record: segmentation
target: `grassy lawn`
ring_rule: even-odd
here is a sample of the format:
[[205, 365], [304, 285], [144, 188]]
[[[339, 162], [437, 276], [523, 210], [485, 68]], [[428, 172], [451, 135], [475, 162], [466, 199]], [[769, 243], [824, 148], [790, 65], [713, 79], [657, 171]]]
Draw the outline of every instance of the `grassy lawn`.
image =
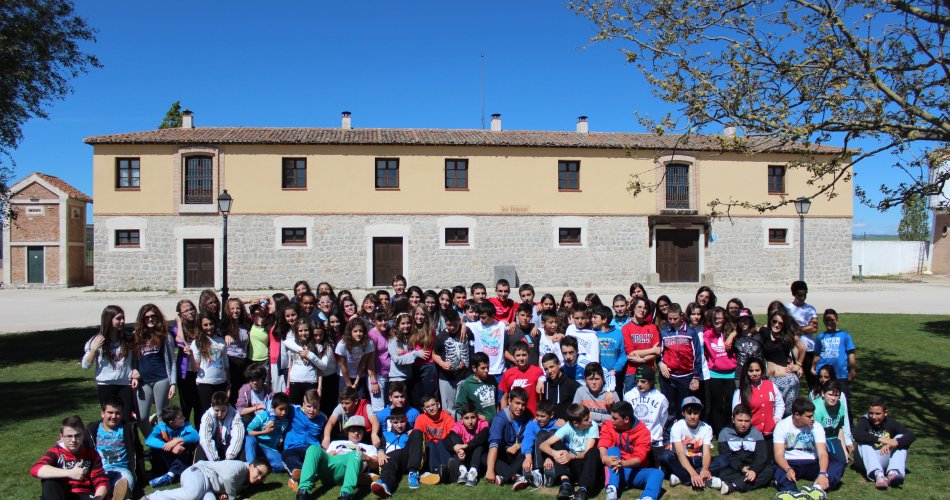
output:
[[[843, 488], [830, 496], [837, 498], [883, 498], [887, 496], [918, 499], [947, 498], [950, 491], [950, 459], [944, 447], [950, 442], [950, 397], [944, 384], [950, 369], [950, 316], [847, 314], [841, 316], [841, 326], [853, 333], [858, 349], [858, 380], [853, 389], [856, 413], [864, 412], [863, 404], [871, 395], [886, 394], [891, 402], [891, 413], [916, 433], [918, 438], [910, 451], [908, 480], [901, 492], [880, 493], [850, 468], [845, 474]], [[28, 471], [33, 462], [57, 439], [59, 422], [68, 414], [79, 414], [85, 421], [97, 419], [99, 414], [92, 372], [85, 372], [78, 366], [83, 344], [93, 332], [89, 330], [65, 330], [54, 332], [0, 336], [0, 399], [7, 408], [0, 415], [0, 478], [0, 498], [35, 498], [39, 496], [39, 481], [30, 477]], [[450, 485], [424, 488], [410, 493], [415, 498], [443, 498], [449, 494], [481, 499], [503, 495], [518, 498], [556, 495], [554, 491], [512, 493], [510, 489], [481, 484], [475, 488]], [[278, 475], [271, 477], [254, 498], [293, 498], [293, 493], [284, 486], [287, 476]], [[666, 492], [665, 498], [687, 498], [696, 495], [686, 488], [680, 486]], [[749, 498], [772, 498], [775, 491], [771, 489], [745, 495]], [[338, 491], [336, 487], [318, 491], [323, 498], [335, 498]], [[408, 489], [403, 485], [395, 496], [410, 497]], [[626, 492], [622, 498], [637, 498], [638, 493]], [[704, 492], [707, 497], [718, 496], [718, 492]], [[359, 494], [374, 497], [365, 490]]]

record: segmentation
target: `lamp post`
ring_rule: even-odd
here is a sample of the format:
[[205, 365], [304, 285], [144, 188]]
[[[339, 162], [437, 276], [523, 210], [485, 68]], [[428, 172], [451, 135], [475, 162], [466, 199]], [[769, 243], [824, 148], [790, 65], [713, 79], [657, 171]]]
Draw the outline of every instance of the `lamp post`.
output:
[[808, 212], [812, 203], [809, 198], [802, 196], [793, 201], [796, 211], [800, 218], [800, 267], [799, 280], [804, 281], [805, 277], [805, 216]]
[[229, 297], [228, 284], [228, 270], [227, 266], [228, 258], [228, 217], [233, 203], [233, 199], [228, 193], [226, 189], [217, 197], [218, 206], [223, 218], [223, 279], [221, 291], [222, 315], [224, 315], [227, 308], [226, 304]]

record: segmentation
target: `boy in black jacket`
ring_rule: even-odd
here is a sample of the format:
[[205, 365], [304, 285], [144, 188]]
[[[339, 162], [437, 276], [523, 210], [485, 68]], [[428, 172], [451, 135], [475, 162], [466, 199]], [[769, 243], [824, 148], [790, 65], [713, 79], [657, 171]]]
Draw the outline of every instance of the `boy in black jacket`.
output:
[[871, 399], [868, 412], [860, 418], [852, 430], [854, 441], [858, 444], [858, 448], [868, 479], [875, 481], [875, 486], [881, 490], [902, 485], [904, 480], [908, 448], [915, 439], [914, 434], [894, 419], [888, 417], [887, 403], [884, 398], [878, 396]]
[[108, 398], [101, 406], [101, 420], [89, 424], [86, 429], [91, 444], [100, 455], [105, 472], [109, 480], [109, 490], [110, 498], [139, 498], [144, 490], [142, 482], [145, 478], [144, 450], [140, 440], [137, 425], [133, 422], [122, 423], [123, 401], [118, 398]]
[[537, 386], [539, 391], [543, 389], [543, 400], [553, 403], [558, 426], [565, 425], [568, 417], [567, 412], [568, 407], [573, 403], [574, 397], [579, 387], [579, 383], [565, 374], [561, 367], [560, 361], [554, 353], [547, 353], [542, 358], [542, 365], [545, 375], [544, 381]]
[[710, 466], [710, 472], [722, 481], [720, 492], [726, 494], [732, 491], [745, 492], [766, 486], [771, 482], [772, 476], [765, 472], [769, 460], [767, 448], [762, 433], [751, 425], [752, 411], [746, 404], [738, 404], [733, 411], [733, 427], [724, 427], [718, 436], [718, 456], [714, 458]]

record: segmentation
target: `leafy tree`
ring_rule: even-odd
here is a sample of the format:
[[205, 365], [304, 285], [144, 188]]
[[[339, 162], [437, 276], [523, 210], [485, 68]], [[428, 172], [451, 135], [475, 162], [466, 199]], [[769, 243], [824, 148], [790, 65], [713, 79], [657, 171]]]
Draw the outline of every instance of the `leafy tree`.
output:
[[8, 202], [10, 194], [9, 187], [14, 165], [11, 153], [22, 141], [22, 125], [31, 118], [48, 118], [46, 107], [51, 101], [64, 99], [72, 90], [69, 80], [101, 65], [96, 57], [85, 52], [80, 44], [95, 41], [95, 30], [88, 26], [84, 19], [75, 15], [72, 2], [68, 0], [3, 0], [0, 4], [0, 225], [16, 216]]
[[[659, 134], [683, 130], [675, 140], [686, 149], [692, 134], [725, 126], [735, 126], [742, 132], [737, 139], [723, 138], [722, 148], [751, 152], [797, 142], [809, 148], [834, 142], [844, 147], [834, 159], [815, 160], [806, 153], [789, 167], [807, 169], [813, 196], [835, 197], [838, 182], [852, 179], [854, 165], [873, 156], [892, 154], [895, 173], [889, 185], [879, 186], [884, 199], [874, 203], [862, 188], [855, 189], [860, 201], [883, 211], [915, 198], [939, 193], [950, 175], [950, 170], [927, 176], [928, 154], [946, 147], [950, 139], [950, 67], [946, 59], [950, 29], [950, 3], [946, 0], [694, 0], [571, 0], [570, 9], [594, 23], [596, 30], [591, 42], [620, 41], [625, 58], [642, 72], [657, 97], [678, 107], [677, 111], [659, 119], [640, 117], [642, 123]], [[779, 202], [755, 204], [738, 200], [715, 200], [710, 204], [714, 211], [739, 205], [765, 212], [793, 201], [784, 198]], [[657, 187], [635, 175], [630, 187], [632, 192]], [[857, 152], [854, 142], [875, 145]]]
[[182, 118], [182, 113], [180, 101], [176, 101], [169, 109], [166, 114], [158, 129], [177, 128], [181, 128]]
[[906, 241], [923, 241], [929, 238], [928, 216], [925, 198], [918, 196], [912, 196], [901, 205], [902, 217], [898, 227], [898, 233], [901, 240]]

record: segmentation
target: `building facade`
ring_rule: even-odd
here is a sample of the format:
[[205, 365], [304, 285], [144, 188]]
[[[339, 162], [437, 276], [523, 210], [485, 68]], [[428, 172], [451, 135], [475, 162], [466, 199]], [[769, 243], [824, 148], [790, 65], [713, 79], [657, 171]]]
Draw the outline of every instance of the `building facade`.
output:
[[[185, 114], [182, 128], [91, 137], [85, 140], [94, 147], [95, 285], [102, 290], [220, 288], [223, 232], [215, 198], [225, 189], [235, 198], [229, 221], [228, 284], [237, 289], [286, 288], [299, 278], [347, 287], [387, 286], [394, 274], [404, 274], [413, 285], [436, 287], [493, 281], [500, 265], [515, 272], [519, 281], [548, 286], [627, 288], [631, 282], [740, 283], [758, 284], [793, 281], [798, 275], [799, 218], [790, 204], [764, 217], [750, 209], [733, 209], [729, 218], [710, 218], [710, 200], [768, 201], [807, 193], [805, 172], [787, 167], [803, 153], [779, 146], [752, 156], [722, 151], [720, 137], [693, 137], [687, 149], [669, 146], [676, 138], [637, 134], [588, 132], [585, 118], [575, 132], [503, 131], [496, 116], [490, 130], [353, 129], [345, 113], [341, 129], [194, 127], [192, 115]], [[815, 199], [807, 218], [806, 278], [812, 282], [832, 283], [850, 281], [852, 197], [849, 183], [832, 199]], [[632, 174], [645, 174], [659, 185], [655, 191], [634, 196], [627, 190]], [[824, 147], [810, 154], [829, 155], [836, 151]]]
[[87, 204], [94, 201], [82, 192], [57, 177], [40, 173], [33, 173], [11, 186], [11, 205], [17, 219], [3, 227], [3, 281], [14, 286], [55, 287], [86, 285], [92, 280], [92, 269], [87, 269], [85, 256], [86, 234], [85, 227]]

